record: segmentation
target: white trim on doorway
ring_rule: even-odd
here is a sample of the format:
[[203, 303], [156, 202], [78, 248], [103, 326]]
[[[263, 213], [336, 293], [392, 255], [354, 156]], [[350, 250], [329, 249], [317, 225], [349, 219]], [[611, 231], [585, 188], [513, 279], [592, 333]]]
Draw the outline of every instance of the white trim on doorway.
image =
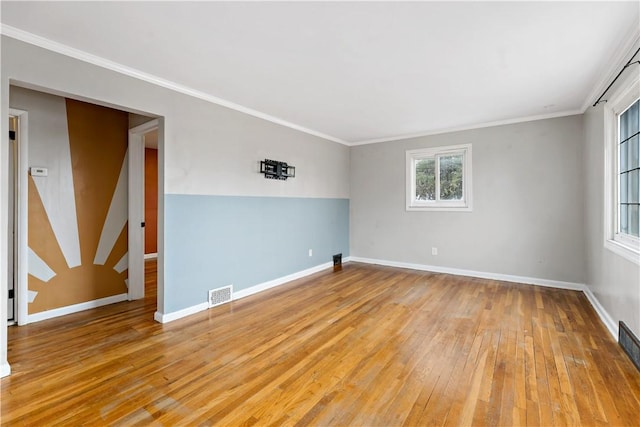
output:
[[145, 293], [144, 286], [144, 228], [141, 224], [145, 222], [144, 197], [144, 135], [159, 128], [159, 122], [157, 118], [129, 130], [129, 219], [128, 224], [129, 268], [129, 287], [128, 298], [131, 300], [143, 298]]
[[17, 278], [16, 285], [17, 310], [16, 317], [17, 325], [23, 325], [28, 323], [28, 289], [27, 285], [28, 277], [28, 267], [27, 263], [28, 255], [28, 195], [27, 191], [28, 187], [28, 112], [12, 108], [9, 108], [9, 115], [14, 116], [18, 118], [18, 165], [16, 173], [17, 177], [17, 195], [16, 202], [17, 214], [15, 218], [16, 223], [17, 253], [13, 256], [16, 256], [18, 261], [15, 273]]

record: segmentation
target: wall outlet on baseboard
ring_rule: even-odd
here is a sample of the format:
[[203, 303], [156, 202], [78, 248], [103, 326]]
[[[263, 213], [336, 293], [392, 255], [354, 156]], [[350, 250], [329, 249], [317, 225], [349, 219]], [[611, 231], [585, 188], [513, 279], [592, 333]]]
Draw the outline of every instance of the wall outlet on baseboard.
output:
[[313, 252], [312, 249], [309, 249], [308, 252], [308, 256], [311, 257], [313, 256]]
[[432, 247], [431, 251], [432, 255], [436, 256], [437, 254], [438, 256], [438, 248], [436, 247]]

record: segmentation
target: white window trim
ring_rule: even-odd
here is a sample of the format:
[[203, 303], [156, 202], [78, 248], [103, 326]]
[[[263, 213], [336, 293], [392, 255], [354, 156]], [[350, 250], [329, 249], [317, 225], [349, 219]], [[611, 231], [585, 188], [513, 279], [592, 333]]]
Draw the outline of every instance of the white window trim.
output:
[[605, 105], [604, 112], [605, 161], [604, 210], [604, 246], [609, 250], [640, 266], [640, 239], [630, 236], [617, 234], [618, 222], [618, 183], [619, 157], [617, 151], [617, 147], [619, 140], [619, 133], [617, 116], [626, 110], [631, 104], [637, 100], [640, 92], [640, 82], [634, 74], [628, 77]]
[[[406, 151], [406, 211], [447, 211], [468, 212], [472, 211], [472, 144], [463, 144], [452, 146], [444, 146], [421, 149], [409, 150]], [[413, 197], [415, 193], [415, 160], [420, 158], [433, 157], [437, 155], [458, 154], [460, 153], [464, 154], [463, 173], [463, 199], [459, 201], [416, 201]], [[436, 179], [438, 179], [439, 173], [438, 168], [436, 168]], [[438, 191], [438, 185], [435, 190]]]

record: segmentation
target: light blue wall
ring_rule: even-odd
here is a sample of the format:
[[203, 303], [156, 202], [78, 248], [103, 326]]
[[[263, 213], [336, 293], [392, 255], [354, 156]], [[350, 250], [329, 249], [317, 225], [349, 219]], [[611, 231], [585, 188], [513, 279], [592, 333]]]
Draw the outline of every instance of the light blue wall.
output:
[[[165, 199], [165, 292], [166, 300], [165, 314], [206, 302], [208, 290], [232, 284], [237, 291], [331, 261], [334, 254], [342, 253], [345, 258], [349, 253], [349, 199], [186, 195], [166, 194]], [[308, 249], [313, 249], [313, 257], [308, 256]]]

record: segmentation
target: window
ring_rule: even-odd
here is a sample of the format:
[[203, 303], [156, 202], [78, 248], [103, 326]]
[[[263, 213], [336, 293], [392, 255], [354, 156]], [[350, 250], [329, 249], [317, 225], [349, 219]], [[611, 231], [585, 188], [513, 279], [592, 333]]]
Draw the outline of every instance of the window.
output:
[[471, 211], [471, 144], [442, 147], [406, 151], [406, 158], [407, 185], [406, 203], [407, 210], [436, 210]]
[[611, 106], [607, 108], [606, 124], [610, 127], [607, 133], [607, 153], [605, 177], [606, 181], [606, 203], [605, 246], [628, 259], [640, 264], [640, 96], [640, 85], [636, 82], [631, 84], [623, 85], [623, 89], [616, 93], [610, 102]]
[[640, 101], [636, 100], [634, 104], [619, 116], [618, 125], [619, 142], [617, 147], [619, 168], [618, 187], [618, 214], [619, 220], [617, 230], [618, 235], [631, 237], [636, 239], [640, 237], [640, 190], [639, 179], [640, 167], [639, 142], [639, 123]]

